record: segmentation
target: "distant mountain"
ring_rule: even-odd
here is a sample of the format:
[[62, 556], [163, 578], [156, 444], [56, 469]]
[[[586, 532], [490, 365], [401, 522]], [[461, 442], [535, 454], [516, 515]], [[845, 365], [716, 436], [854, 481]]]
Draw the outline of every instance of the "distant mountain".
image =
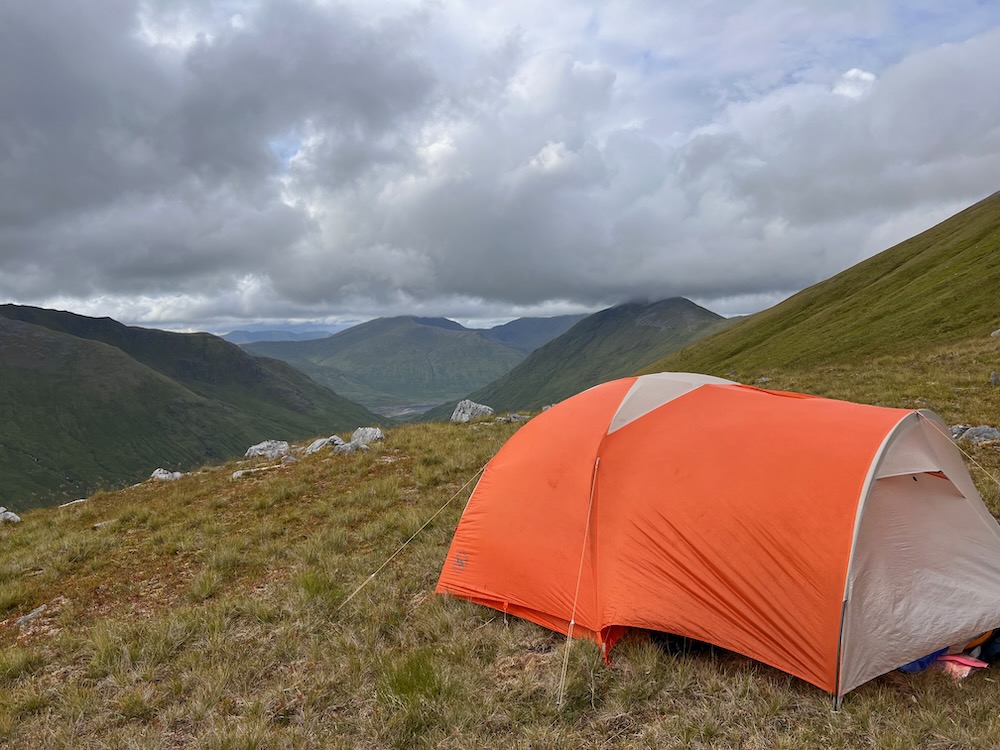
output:
[[508, 323], [479, 331], [485, 336], [527, 354], [566, 332], [574, 325], [584, 319], [588, 315], [566, 315], [547, 318], [519, 318]]
[[221, 461], [241, 454], [248, 445], [268, 438], [297, 439], [377, 422], [378, 416], [319, 385], [283, 362], [254, 357], [210, 334], [182, 334], [128, 327], [108, 318], [96, 319], [63, 312], [0, 304], [0, 504], [21, 509], [77, 496], [95, 488], [145, 479], [154, 468], [188, 469], [208, 461]]
[[[725, 376], [732, 368], [740, 377], [775, 368], [808, 368], [820, 365], [859, 363], [879, 356], [927, 351], [935, 345], [988, 336], [1000, 326], [1000, 193], [996, 193], [928, 230], [799, 293], [785, 301], [649, 366], [648, 370], [689, 370]], [[989, 372], [989, 362], [982, 365]]]
[[[651, 304], [634, 303], [613, 307], [588, 316], [561, 335], [533, 352], [515, 368], [495, 381], [471, 393], [468, 398], [499, 410], [537, 409], [560, 400], [601, 382], [631, 374], [672, 351], [727, 324], [724, 318], [683, 298], [672, 298]], [[424, 414], [425, 419], [448, 419], [454, 403], [447, 403]]]
[[283, 360], [302, 370], [315, 380], [368, 407], [388, 414], [405, 415], [460, 396], [502, 375], [523, 359], [523, 353], [445, 318], [402, 317], [376, 319], [321, 340], [301, 342], [262, 342], [245, 345], [246, 351]]
[[430, 317], [404, 316], [409, 317], [415, 322], [422, 325], [441, 328], [446, 330], [461, 331], [471, 330], [452, 320], [444, 317]]
[[258, 331], [244, 330], [235, 330], [220, 336], [226, 341], [236, 344], [241, 344], [265, 341], [300, 341], [311, 340], [328, 337], [335, 332], [327, 330], [315, 330], [298, 332], [286, 330], [262, 330]]

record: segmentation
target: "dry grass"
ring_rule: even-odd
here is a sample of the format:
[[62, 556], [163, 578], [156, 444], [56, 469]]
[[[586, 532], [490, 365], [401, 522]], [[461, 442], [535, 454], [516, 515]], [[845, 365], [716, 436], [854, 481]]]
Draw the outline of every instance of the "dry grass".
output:
[[[490, 458], [517, 425], [401, 427], [366, 455], [313, 455], [292, 466], [231, 481], [234, 464], [204, 470], [172, 484], [150, 484], [98, 496], [68, 509], [27, 512], [21, 525], [0, 530], [0, 746], [62, 748], [481, 748], [507, 747], [626, 748], [956, 748], [1000, 746], [1000, 679], [986, 672], [959, 684], [938, 673], [883, 676], [853, 692], [839, 714], [820, 690], [748, 659], [718, 650], [674, 654], [639, 634], [622, 642], [612, 668], [603, 666], [593, 645], [575, 641], [570, 652], [566, 705], [555, 706], [565, 638], [482, 607], [432, 594], [439, 568], [465, 499], [461, 496], [345, 608], [342, 601]], [[770, 386], [807, 388], [854, 399], [881, 387], [878, 400], [896, 406], [921, 397], [935, 402], [950, 421], [979, 421], [998, 405], [991, 391], [960, 391], [942, 376], [949, 364], [928, 359], [924, 375], [914, 362], [884, 363], [870, 372], [770, 373]], [[984, 449], [975, 455], [993, 472], [1000, 473], [1000, 452]], [[997, 487], [978, 474], [979, 485], [997, 511]], [[43, 614], [21, 628], [13, 620], [43, 603]]]

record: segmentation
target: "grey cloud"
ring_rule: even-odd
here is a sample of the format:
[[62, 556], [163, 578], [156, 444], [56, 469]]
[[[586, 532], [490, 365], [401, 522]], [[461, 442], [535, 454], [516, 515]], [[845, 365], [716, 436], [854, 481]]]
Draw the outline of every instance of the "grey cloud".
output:
[[0, 182], [0, 226], [22, 225], [101, 204], [126, 190], [141, 190], [147, 184], [148, 151], [142, 147], [142, 133], [156, 120], [158, 107], [153, 93], [167, 86], [157, 67], [130, 37], [129, 3], [104, 4], [100, 14], [83, 5], [48, 2], [15, 2], [0, 6], [0, 96], [5, 106], [0, 122], [0, 167], [5, 178]]
[[[86, 309], [129, 310], [144, 322], [286, 317], [300, 319], [407, 312], [504, 318], [504, 311], [587, 310], [627, 299], [681, 294], [727, 306], [764, 304], [830, 274], [994, 190], [1000, 159], [1000, 101], [992, 93], [992, 72], [1000, 66], [1000, 30], [983, 31], [996, 21], [970, 5], [952, 26], [904, 25], [897, 4], [821, 4], [808, 13], [773, 0], [744, 4], [632, 3], [583, 13], [578, 7], [552, 10], [566, 27], [516, 29], [540, 10], [513, 2], [488, 10], [493, 30], [474, 25], [471, 6], [428, 5], [417, 8], [274, 1], [260, 3], [104, 3], [94, 7], [18, 2], [0, 9], [0, 294], [23, 301], [76, 300]], [[962, 33], [979, 34], [966, 42], [941, 45]]]
[[0, 294], [32, 298], [55, 293], [70, 295], [190, 292], [228, 285], [249, 272], [267, 273], [267, 265], [309, 234], [311, 222], [303, 211], [282, 201], [284, 164], [274, 142], [306, 138], [314, 130], [358, 144], [374, 143], [422, 105], [435, 81], [408, 49], [413, 28], [398, 23], [368, 24], [343, 10], [304, 3], [265, 3], [246, 28], [224, 25], [197, 39], [188, 50], [150, 48], [138, 39], [141, 15], [156, 20], [158, 9], [125, 2], [92, 7], [41, 3], [14, 3], [0, 11], [0, 92], [6, 108], [0, 120]]

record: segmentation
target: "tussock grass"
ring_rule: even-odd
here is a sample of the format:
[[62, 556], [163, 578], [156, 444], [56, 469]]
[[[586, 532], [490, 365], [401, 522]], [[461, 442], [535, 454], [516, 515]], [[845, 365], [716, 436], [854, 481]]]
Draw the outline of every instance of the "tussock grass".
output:
[[[938, 673], [882, 676], [851, 694], [842, 712], [833, 714], [829, 697], [815, 688], [746, 658], [716, 649], [676, 650], [637, 632], [619, 644], [612, 667], [604, 666], [595, 645], [578, 640], [570, 645], [565, 704], [555, 705], [567, 639], [519, 619], [432, 592], [468, 489], [345, 607], [343, 600], [483, 466], [518, 425], [400, 427], [365, 455], [316, 454], [295, 465], [232, 482], [234, 464], [201, 472], [168, 485], [150, 483], [61, 510], [32, 511], [18, 527], [0, 529], [0, 747], [93, 748], [537, 748], [802, 748], [992, 747], [1000, 744], [1000, 679], [986, 672], [959, 684]], [[952, 404], [949, 420], [972, 421], [996, 406], [986, 391], [927, 390], [921, 384], [941, 377], [935, 363], [915, 386], [912, 363], [903, 360], [879, 373], [770, 373], [778, 387], [822, 385], [846, 398], [882, 384], [879, 399], [893, 405], [920, 397]], [[992, 472], [1000, 472], [1000, 452], [982, 448], [973, 455]], [[42, 603], [49, 608], [22, 629], [12, 621]], [[976, 480], [995, 510], [1000, 498], [984, 475]]]

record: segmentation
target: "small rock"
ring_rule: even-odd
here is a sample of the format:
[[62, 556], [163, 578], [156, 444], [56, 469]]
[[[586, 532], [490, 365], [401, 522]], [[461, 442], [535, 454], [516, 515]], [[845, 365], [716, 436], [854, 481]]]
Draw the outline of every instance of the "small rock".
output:
[[299, 462], [299, 459], [291, 455], [281, 457], [281, 465], [287, 465], [294, 464]]
[[48, 608], [48, 605], [43, 604], [16, 620], [16, 625], [20, 627], [37, 618]]
[[264, 457], [273, 460], [290, 453], [289, 443], [285, 441], [267, 440], [246, 449], [245, 458]]
[[553, 405], [551, 404], [547, 405], [545, 405], [542, 407], [542, 411], [546, 411], [552, 408]]
[[281, 468], [282, 464], [275, 464], [275, 465], [246, 469], [234, 471], [231, 477], [233, 479], [238, 479], [246, 475], [272, 470], [277, 468]]
[[329, 438], [319, 438], [311, 443], [305, 450], [305, 455], [310, 455], [326, 447], [329, 442]]
[[157, 481], [174, 481], [180, 479], [183, 475], [183, 473], [178, 471], [169, 471], [162, 468], [157, 468], [151, 474], [150, 479]]
[[477, 418], [487, 416], [494, 414], [494, 410], [490, 407], [485, 405], [476, 403], [467, 399], [459, 402], [456, 406], [450, 420], [453, 423], [465, 423]]
[[987, 425], [969, 427], [969, 428], [963, 431], [958, 439], [962, 441], [966, 441], [970, 442], [974, 445], [981, 445], [994, 443], [1000, 441], [1000, 430], [995, 427]]
[[330, 437], [317, 439], [305, 449], [305, 455], [310, 455], [326, 448], [331, 448], [338, 445], [343, 445], [344, 441], [337, 435], [331, 435]]
[[360, 427], [352, 434], [350, 442], [366, 445], [374, 441], [384, 440], [384, 435], [380, 428], [376, 427]]
[[498, 423], [509, 423], [528, 420], [529, 417], [519, 414], [515, 413], [500, 417], [497, 417], [494, 421]]
[[757, 384], [766, 384], [770, 382], [771, 382], [771, 378], [766, 376], [764, 376], [759, 378], [754, 382]]
[[990, 384], [993, 386], [1000, 386], [1000, 376], [996, 371], [992, 371], [990, 375]]
[[106, 521], [99, 522], [92, 525], [92, 529], [97, 530], [113, 523], [113, 520], [104, 520]]
[[359, 451], [365, 451], [369, 450], [369, 445], [352, 441], [351, 442], [334, 446], [333, 451], [337, 453], [348, 454], [352, 454]]
[[0, 506], [0, 523], [8, 522], [11, 523], [21, 523], [21, 518], [11, 511], [8, 511], [5, 507]]
[[997, 329], [991, 333], [991, 336], [1000, 338], [1000, 329]]

